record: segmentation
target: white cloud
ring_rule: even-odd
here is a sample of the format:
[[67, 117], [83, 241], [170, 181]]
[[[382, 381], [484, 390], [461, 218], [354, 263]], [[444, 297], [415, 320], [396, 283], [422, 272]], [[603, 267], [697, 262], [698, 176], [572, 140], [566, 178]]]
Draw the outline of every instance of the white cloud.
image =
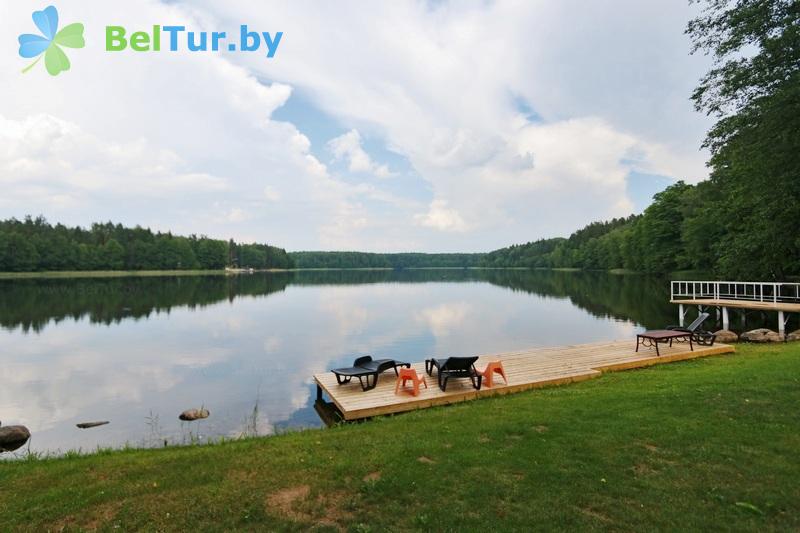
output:
[[[281, 28], [287, 37], [281, 58], [273, 62], [247, 56], [234, 58], [263, 75], [298, 87], [328, 113], [346, 124], [359, 126], [329, 143], [336, 156], [348, 160], [350, 171], [367, 171], [374, 164], [360, 143], [359, 129], [384, 138], [389, 149], [405, 156], [428, 184], [433, 197], [426, 208], [408, 212], [403, 232], [417, 236], [427, 249], [486, 249], [501, 244], [566, 233], [590, 221], [629, 214], [633, 206], [626, 193], [626, 175], [634, 169], [694, 181], [705, 177], [704, 154], [697, 150], [709, 121], [693, 111], [688, 95], [705, 66], [704, 58], [690, 57], [683, 29], [694, 8], [665, 1], [645, 3], [621, 0], [611, 8], [574, 2], [456, 2], [446, 3], [402, 2], [382, 3], [340, 2], [335, 5], [300, 2], [273, 6], [267, 11], [244, 1], [202, 4], [224, 21], [245, 20]], [[516, 104], [521, 100], [531, 106], [539, 116], [531, 119]], [[331, 34], [330, 20], [337, 20], [347, 30]]]
[[280, 194], [274, 187], [270, 186], [266, 186], [263, 191], [264, 197], [268, 200], [272, 202], [276, 202], [280, 200]]
[[[43, 113], [29, 116], [20, 121], [7, 119], [0, 115], [0, 184], [5, 186], [6, 192], [0, 202], [10, 205], [41, 200], [57, 205], [79, 204], [87, 199], [100, 194], [122, 201], [129, 195], [156, 197], [187, 192], [219, 192], [228, 188], [227, 179], [200, 172], [191, 172], [186, 162], [174, 152], [154, 146], [144, 138], [128, 142], [117, 142], [101, 139], [82, 130], [79, 126]], [[45, 191], [64, 191], [52, 195]], [[43, 192], [46, 198], [38, 198]]]
[[433, 228], [444, 231], [454, 231], [459, 232], [467, 230], [467, 226], [460, 214], [454, 209], [448, 208], [446, 200], [437, 199], [432, 202], [427, 213], [414, 215], [414, 220], [420, 225]]
[[238, 208], [233, 208], [227, 213], [226, 219], [231, 222], [242, 222], [247, 220], [251, 218], [251, 215], [247, 213], [244, 209]]
[[351, 172], [364, 173], [368, 173], [380, 178], [387, 178], [392, 175], [387, 165], [375, 163], [362, 147], [362, 140], [358, 131], [354, 129], [329, 141], [328, 146], [336, 160], [344, 160], [348, 161], [348, 168]]
[[[4, 98], [0, 105], [0, 181], [6, 190], [0, 199], [0, 217], [42, 213], [52, 220], [86, 225], [99, 220], [111, 220], [178, 232], [263, 241], [289, 246], [316, 248], [328, 246], [323, 237], [330, 222], [339, 219], [344, 208], [349, 216], [363, 217], [354, 190], [333, 180], [326, 167], [311, 154], [309, 139], [292, 124], [271, 120], [272, 113], [286, 102], [292, 90], [288, 84], [259, 82], [253, 73], [219, 55], [182, 52], [154, 54], [108, 53], [102, 50], [103, 27], [111, 21], [123, 21], [127, 28], [149, 28], [154, 22], [168, 21], [202, 28], [196, 11], [151, 0], [142, 0], [121, 16], [118, 8], [104, 2], [62, 2], [58, 7], [62, 20], [80, 20], [85, 24], [87, 47], [71, 52], [72, 70], [52, 78], [41, 68], [19, 75], [20, 59], [11, 53], [0, 56], [0, 71], [14, 73], [3, 78]], [[30, 7], [5, 3], [1, 6], [0, 28], [11, 36], [31, 30]]]
[[[575, 2], [459, 2], [430, 4], [411, 0], [386, 3], [338, 2], [334, 5], [300, 1], [268, 5], [237, 0], [159, 3], [155, 0], [136, 0], [123, 11], [107, 2], [64, 0], [58, 5], [63, 20], [81, 20], [86, 26], [87, 47], [71, 53], [72, 70], [52, 79], [40, 68], [21, 76], [21, 59], [10, 53], [0, 56], [4, 97], [0, 105], [0, 167], [6, 192], [0, 202], [0, 217], [42, 213], [54, 220], [83, 224], [106, 219], [187, 233], [265, 240], [294, 249], [335, 248], [445, 250], [483, 250], [544, 236], [563, 235], [592, 220], [628, 214], [633, 209], [626, 193], [625, 177], [631, 169], [695, 181], [705, 176], [704, 153], [697, 150], [709, 121], [693, 111], [688, 96], [707, 63], [705, 58], [689, 57], [683, 27], [694, 9], [665, 0], [650, 2], [620, 0], [613, 7]], [[242, 23], [285, 34], [273, 60], [258, 54], [163, 52], [158, 54], [108, 53], [102, 50], [103, 28], [110, 20], [138, 29], [166, 21], [209, 30], [235, 28]], [[398, 178], [354, 184], [339, 180], [314, 154], [307, 132], [271, 117], [297, 90], [348, 130], [326, 145], [352, 174]], [[363, 147], [362, 132], [408, 160], [420, 184], [380, 163]], [[6, 2], [0, 9], [0, 31], [9, 36], [31, 31], [30, 6]], [[516, 104], [523, 100], [539, 117], [531, 118]]]

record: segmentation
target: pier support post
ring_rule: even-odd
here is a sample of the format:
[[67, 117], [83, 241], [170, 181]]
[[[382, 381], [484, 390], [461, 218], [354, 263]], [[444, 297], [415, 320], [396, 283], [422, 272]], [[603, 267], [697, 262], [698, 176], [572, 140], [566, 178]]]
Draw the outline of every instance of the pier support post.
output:
[[316, 390], [316, 398], [319, 402], [320, 401], [323, 399], [323, 394], [321, 386], [318, 384], [317, 383]]
[[683, 304], [679, 304], [679, 325], [680, 327], [684, 327], [684, 319], [685, 313]]
[[785, 327], [784, 312], [782, 311], [778, 311], [778, 331], [781, 336], [785, 335]]
[[741, 325], [742, 331], [746, 331], [746, 316], [747, 312], [746, 309], [742, 309], [741, 318]]
[[724, 330], [728, 330], [729, 328], [729, 315], [727, 307], [722, 307], [722, 326]]

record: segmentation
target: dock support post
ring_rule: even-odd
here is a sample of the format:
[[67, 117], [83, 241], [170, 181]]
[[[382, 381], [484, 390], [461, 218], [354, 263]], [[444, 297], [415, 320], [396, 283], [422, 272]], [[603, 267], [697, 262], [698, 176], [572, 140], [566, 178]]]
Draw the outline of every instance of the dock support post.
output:
[[785, 335], [785, 327], [784, 312], [782, 311], [778, 311], [778, 331], [781, 336]]
[[722, 307], [722, 325], [724, 330], [728, 330], [729, 328], [729, 315], [727, 307]]
[[318, 384], [317, 383], [316, 390], [316, 398], [319, 402], [320, 401], [323, 399], [323, 394], [321, 386]]
[[742, 309], [741, 316], [741, 327], [742, 331], [746, 331], [746, 316], [747, 312], [746, 309]]
[[684, 319], [685, 313], [683, 304], [679, 304], [679, 326], [684, 327]]

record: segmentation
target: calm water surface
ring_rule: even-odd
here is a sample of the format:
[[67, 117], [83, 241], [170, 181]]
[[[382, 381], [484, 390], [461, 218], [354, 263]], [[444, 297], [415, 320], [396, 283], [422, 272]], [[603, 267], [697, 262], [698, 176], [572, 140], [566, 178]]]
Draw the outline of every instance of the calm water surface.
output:
[[[668, 281], [663, 278], [573, 272], [432, 270], [396, 272], [385, 271], [321, 272], [186, 277], [0, 281], [0, 422], [25, 425], [33, 432], [30, 450], [55, 452], [101, 446], [158, 446], [253, 433], [268, 434], [288, 428], [321, 425], [313, 406], [312, 374], [350, 363], [359, 353], [415, 361], [431, 356], [481, 354], [548, 345], [631, 338], [636, 330], [675, 322], [676, 309], [668, 303]], [[197, 423], [181, 423], [176, 416], [184, 409], [202, 406], [211, 410], [211, 418]], [[111, 425], [85, 430], [76, 429], [76, 422], [110, 420]]]

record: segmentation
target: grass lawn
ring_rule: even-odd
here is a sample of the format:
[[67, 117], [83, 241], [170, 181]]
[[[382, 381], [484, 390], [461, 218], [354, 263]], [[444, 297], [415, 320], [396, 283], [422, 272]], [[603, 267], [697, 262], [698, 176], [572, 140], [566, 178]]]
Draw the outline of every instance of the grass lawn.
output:
[[89, 456], [0, 464], [0, 530], [121, 529], [220, 531], [236, 529], [381, 531], [388, 530], [609, 530], [800, 530], [800, 344], [773, 346], [738, 346], [738, 353], [613, 374], [578, 384], [474, 401], [339, 427], [206, 446], [109, 452]]

